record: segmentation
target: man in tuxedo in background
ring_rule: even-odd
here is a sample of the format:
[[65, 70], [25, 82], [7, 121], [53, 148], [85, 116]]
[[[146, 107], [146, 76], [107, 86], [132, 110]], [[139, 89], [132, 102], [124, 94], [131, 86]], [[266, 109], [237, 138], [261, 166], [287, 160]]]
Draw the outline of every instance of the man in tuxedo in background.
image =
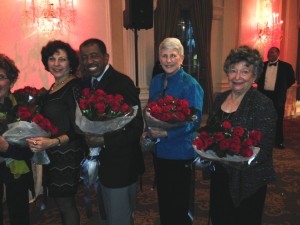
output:
[[284, 144], [283, 129], [283, 121], [285, 108], [286, 96], [287, 89], [294, 84], [295, 80], [295, 76], [294, 71], [291, 64], [285, 62], [278, 59], [280, 52], [279, 48], [275, 47], [271, 47], [268, 52], [268, 61], [264, 62], [264, 68], [263, 72], [257, 81], [257, 89], [263, 93], [267, 96], [272, 100], [278, 115], [277, 119], [276, 138], [275, 142], [276, 146], [274, 147], [281, 149], [285, 148]]

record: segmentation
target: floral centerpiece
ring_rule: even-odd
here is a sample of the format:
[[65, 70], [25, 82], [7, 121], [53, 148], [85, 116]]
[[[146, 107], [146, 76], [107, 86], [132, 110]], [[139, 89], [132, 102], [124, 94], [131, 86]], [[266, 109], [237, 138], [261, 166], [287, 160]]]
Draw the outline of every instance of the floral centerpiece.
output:
[[171, 96], [165, 96], [167, 97], [161, 98], [154, 102], [149, 102], [144, 111], [144, 116], [146, 123], [148, 127], [157, 127], [165, 129], [168, 129], [184, 125], [188, 122], [194, 121], [198, 118], [195, 114], [195, 110], [189, 106], [189, 102], [184, 99], [177, 99]]
[[[104, 91], [100, 89], [96, 90], [92, 90], [88, 88], [82, 90], [79, 98], [76, 110], [76, 124], [84, 134], [88, 135], [90, 134], [103, 135], [106, 133], [115, 131], [121, 129], [133, 119], [137, 115], [138, 106], [131, 106], [125, 102], [125, 100], [123, 96], [119, 94], [108, 94]], [[83, 181], [86, 186], [92, 185], [95, 181], [97, 177], [98, 172], [99, 162], [97, 159], [100, 152], [100, 148], [90, 148], [89, 157], [85, 158], [81, 163], [82, 167], [82, 177]]]
[[262, 135], [261, 131], [253, 130], [249, 131], [240, 126], [232, 127], [231, 121], [225, 120], [221, 123], [220, 130], [213, 132], [208, 132], [204, 131], [200, 132], [193, 142], [194, 148], [201, 157], [214, 161], [227, 162], [244, 162], [246, 161], [250, 164], [253, 159], [255, 158], [259, 151], [258, 145], [260, 141]]

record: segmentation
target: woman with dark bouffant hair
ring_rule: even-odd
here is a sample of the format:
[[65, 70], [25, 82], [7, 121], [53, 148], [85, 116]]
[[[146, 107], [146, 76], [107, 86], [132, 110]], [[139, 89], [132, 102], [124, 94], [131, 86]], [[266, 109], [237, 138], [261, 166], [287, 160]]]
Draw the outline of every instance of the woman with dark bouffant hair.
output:
[[[0, 224], [3, 225], [3, 210], [2, 206], [3, 194], [3, 183], [5, 184], [6, 190], [6, 200], [8, 211], [10, 225], [30, 225], [29, 212], [29, 199], [28, 190], [31, 190], [34, 197], [33, 178], [30, 160], [33, 154], [28, 147], [22, 148], [18, 146], [10, 144], [1, 136], [0, 137]], [[10, 91], [17, 79], [19, 74], [19, 70], [16, 66], [13, 60], [4, 54], [0, 54], [0, 130], [0, 136], [7, 130], [7, 124], [11, 123], [16, 121], [16, 111], [17, 103]]]
[[46, 70], [53, 76], [55, 81], [45, 95], [41, 97], [38, 103], [40, 109], [40, 113], [50, 120], [58, 129], [58, 134], [52, 136], [48, 138], [42, 137], [38, 137], [27, 139], [30, 149], [34, 152], [46, 151], [50, 160], [50, 164], [43, 166], [43, 184], [49, 197], [53, 198], [60, 212], [63, 225], [80, 225], [80, 216], [76, 205], [75, 198], [79, 182], [80, 174], [80, 163], [83, 157], [83, 154], [86, 149], [84, 138], [76, 132], [75, 118], [76, 102], [74, 95], [74, 89], [80, 89], [80, 84], [79, 80], [75, 75], [77, 71], [79, 63], [79, 59], [77, 53], [69, 44], [59, 40], [49, 42], [41, 50], [42, 60]]
[[263, 60], [258, 50], [252, 48], [248, 46], [241, 46], [237, 48], [232, 49], [225, 60], [223, 69], [227, 76], [228, 82], [230, 89], [218, 95], [214, 101], [213, 108], [208, 117], [207, 124], [203, 129], [213, 131], [218, 129], [223, 121], [230, 121], [233, 127], [241, 127], [249, 131], [256, 130], [261, 132], [261, 137], [259, 145], [260, 150], [256, 158], [247, 166], [242, 169], [238, 169], [232, 166], [233, 162], [225, 165], [215, 161], [214, 169], [211, 171], [210, 194], [210, 218], [213, 225], [261, 225], [264, 206], [267, 189], [267, 185], [276, 179], [275, 171], [273, 167], [272, 154], [274, 143], [276, 120], [276, 113], [272, 101], [264, 95], [251, 86], [261, 73], [263, 68]]

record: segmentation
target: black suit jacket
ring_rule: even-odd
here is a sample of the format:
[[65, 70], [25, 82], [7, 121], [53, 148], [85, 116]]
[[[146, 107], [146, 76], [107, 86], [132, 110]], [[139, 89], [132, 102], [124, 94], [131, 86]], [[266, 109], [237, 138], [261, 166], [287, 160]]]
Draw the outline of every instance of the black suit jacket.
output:
[[[102, 185], [112, 188], [115, 188], [127, 186], [137, 181], [139, 175], [143, 174], [144, 170], [144, 162], [142, 153], [139, 142], [143, 129], [143, 122], [139, 97], [138, 90], [131, 79], [127, 76], [117, 71], [110, 65], [110, 66], [103, 76], [96, 89], [102, 89], [108, 94], [118, 94], [122, 95], [127, 103], [133, 106], [138, 104], [139, 109], [136, 117], [122, 129], [114, 132], [110, 133], [104, 135], [104, 146], [100, 153], [100, 162], [99, 175]], [[91, 87], [91, 78], [83, 80], [83, 87]]]
[[[286, 92], [289, 87], [294, 84], [295, 80], [294, 69], [293, 71], [292, 65], [286, 62], [279, 60], [278, 59], [277, 79], [276, 77], [275, 87], [274, 91], [275, 97], [273, 100], [273, 102], [275, 106], [284, 107], [286, 100]], [[262, 92], [263, 93], [265, 92], [264, 88], [266, 72], [268, 64], [267, 60], [264, 64], [263, 72], [260, 77], [260, 78], [257, 79], [258, 90]]]

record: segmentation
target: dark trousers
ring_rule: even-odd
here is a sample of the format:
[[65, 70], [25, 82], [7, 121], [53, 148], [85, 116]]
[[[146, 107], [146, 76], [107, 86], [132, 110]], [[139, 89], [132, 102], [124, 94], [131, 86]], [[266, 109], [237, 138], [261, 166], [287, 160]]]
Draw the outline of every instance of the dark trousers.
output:
[[28, 189], [28, 185], [24, 178], [27, 178], [25, 177], [20, 177], [20, 178], [13, 181], [5, 184], [6, 188], [6, 199], [8, 210], [10, 222], [10, 225], [28, 225], [30, 224], [29, 219], [30, 210], [29, 209], [29, 200]]
[[160, 159], [156, 158], [156, 165], [157, 187], [158, 198], [160, 218], [161, 225], [189, 225], [193, 223], [188, 215], [190, 207], [191, 187], [191, 181], [192, 169], [190, 160], [174, 160]]
[[214, 172], [211, 177], [210, 196], [210, 218], [213, 225], [262, 225], [262, 217], [267, 188], [267, 185], [263, 186], [257, 190], [254, 194], [247, 198], [242, 201], [238, 207], [233, 204], [231, 196], [229, 192], [229, 187], [228, 183], [229, 179], [225, 171], [220, 172]]
[[285, 107], [285, 103], [281, 104], [279, 104], [277, 98], [278, 98], [274, 92], [275, 91], [267, 91], [265, 89], [263, 93], [273, 101], [273, 104], [277, 113], [276, 132], [275, 141], [275, 145], [283, 144], [284, 143], [283, 124], [284, 115]]

